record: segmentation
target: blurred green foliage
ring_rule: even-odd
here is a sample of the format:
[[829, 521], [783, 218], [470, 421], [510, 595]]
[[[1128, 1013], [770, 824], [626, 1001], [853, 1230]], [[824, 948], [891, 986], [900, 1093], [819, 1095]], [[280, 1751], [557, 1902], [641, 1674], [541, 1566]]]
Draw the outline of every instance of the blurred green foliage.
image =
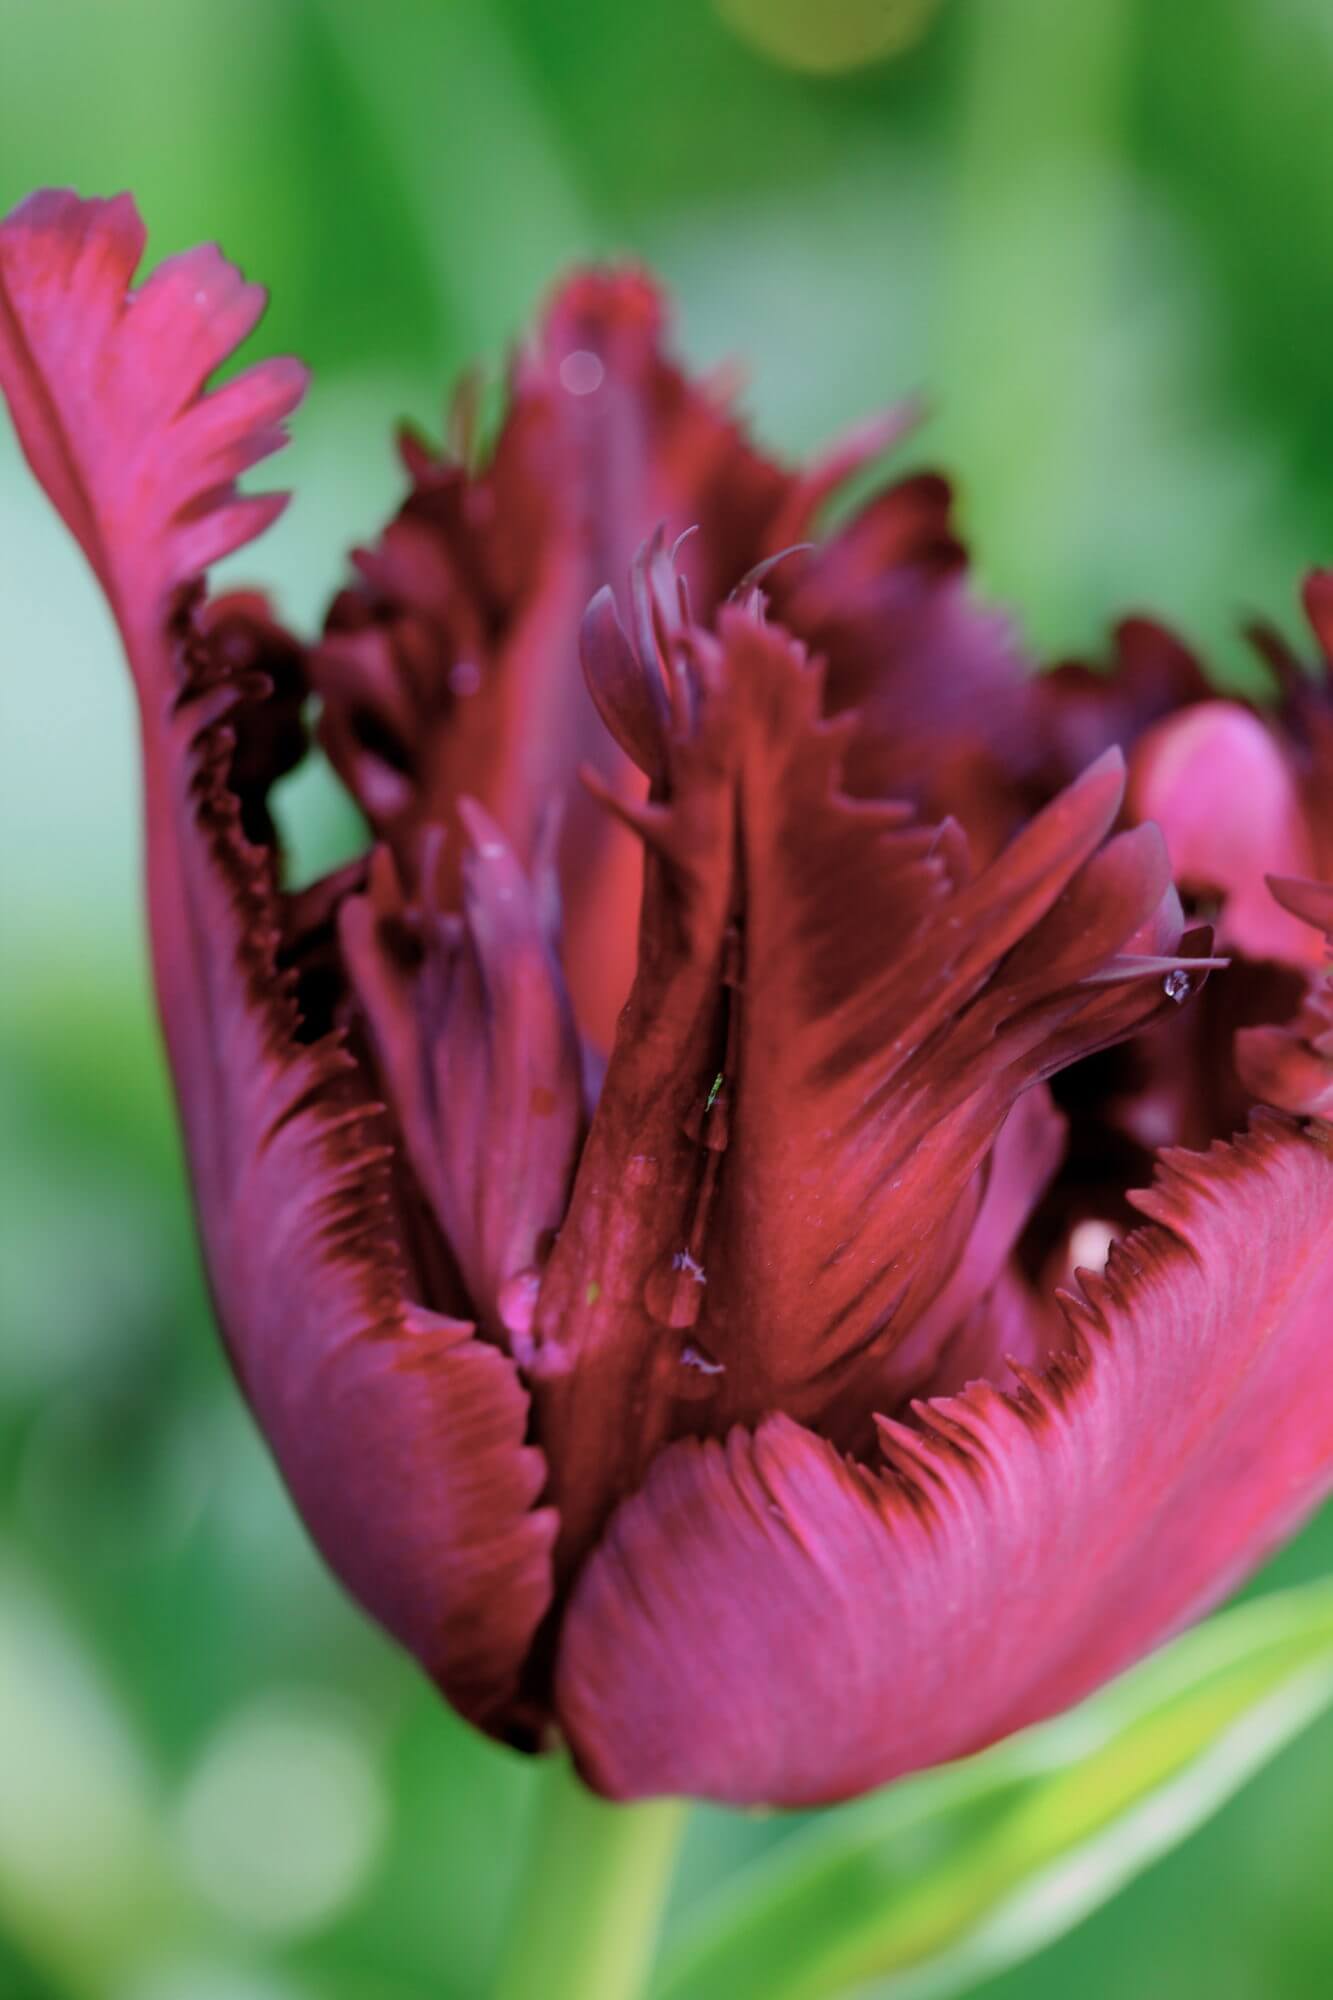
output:
[[[570, 257], [628, 253], [657, 263], [679, 296], [684, 349], [702, 363], [737, 353], [753, 364], [747, 403], [768, 440], [793, 450], [914, 387], [935, 413], [912, 454], [944, 456], [958, 475], [986, 586], [1011, 601], [1043, 654], [1098, 646], [1109, 617], [1133, 606], [1163, 611], [1208, 646], [1222, 677], [1245, 672], [1234, 625], [1257, 608], [1289, 626], [1300, 569], [1333, 553], [1333, 257], [1333, 16], [1324, 0], [1216, 0], [1188, 9], [1132, 0], [943, 0], [920, 38], [893, 61], [825, 77], [771, 63], [702, 0], [660, 8], [534, 0], [229, 0], [16, 0], [0, 25], [0, 207], [42, 182], [137, 191], [158, 253], [213, 236], [274, 290], [258, 347], [302, 352], [318, 373], [285, 470], [302, 498], [245, 570], [277, 583], [286, 608], [309, 620], [338, 578], [347, 544], [374, 531], [396, 494], [389, 423], [406, 413], [435, 428], [446, 382], [466, 361], [499, 355]], [[86, 1834], [86, 1876], [64, 1909], [0, 1923], [0, 1995], [9, 2000], [114, 1990], [141, 2000], [476, 2000], [495, 1949], [533, 1792], [530, 1769], [472, 1738], [341, 1601], [310, 1555], [219, 1359], [197, 1270], [138, 940], [132, 716], [106, 621], [78, 561], [28, 483], [7, 434], [0, 442], [0, 790], [6, 979], [0, 983], [5, 1319], [0, 1344], [0, 1574], [5, 1604], [68, 1710], [34, 1796]], [[1316, 2000], [1333, 1965], [1333, 1728], [1326, 1721], [1183, 1849], [1033, 1964], [986, 1985], [990, 1998]], [[163, 1918], [174, 1956], [149, 1966], [103, 1935], [99, 1816], [126, 1810], [147, 1844], [168, 1843], [180, 1899]], [[789, 1826], [701, 1811], [691, 1826], [674, 1921], [718, 1875]], [[306, 859], [346, 838], [346, 819], [316, 770], [287, 799]], [[1280, 1560], [1286, 1581], [1328, 1569], [1333, 1531], [1326, 1519]]]

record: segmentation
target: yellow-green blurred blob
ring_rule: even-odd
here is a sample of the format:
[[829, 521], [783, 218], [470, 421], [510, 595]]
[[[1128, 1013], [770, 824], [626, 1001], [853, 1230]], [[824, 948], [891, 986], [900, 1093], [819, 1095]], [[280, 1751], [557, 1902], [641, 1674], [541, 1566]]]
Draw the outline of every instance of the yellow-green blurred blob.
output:
[[895, 55], [918, 40], [938, 7], [939, 0], [715, 0], [719, 15], [742, 39], [771, 59], [790, 68], [822, 75], [850, 71]]

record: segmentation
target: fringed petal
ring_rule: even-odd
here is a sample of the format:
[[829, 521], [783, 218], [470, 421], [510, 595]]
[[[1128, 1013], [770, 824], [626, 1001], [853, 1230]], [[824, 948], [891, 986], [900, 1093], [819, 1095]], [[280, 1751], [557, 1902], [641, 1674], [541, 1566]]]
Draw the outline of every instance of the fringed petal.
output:
[[[1124, 775], [1112, 756], [1051, 805], [984, 874], [972, 880], [948, 831], [916, 823], [905, 806], [849, 800], [837, 783], [853, 720], [823, 721], [821, 675], [787, 636], [744, 608], [723, 610], [715, 637], [692, 628], [664, 633], [666, 656], [636, 654], [644, 680], [667, 688], [672, 719], [652, 757], [663, 766], [662, 796], [633, 816], [649, 851], [639, 977], [615, 1047], [574, 1195], [538, 1304], [540, 1428], [550, 1452], [567, 1537], [586, 1535], [674, 1429], [720, 1429], [776, 1409], [840, 1428], [869, 1408], [868, 1390], [963, 1259], [986, 1191], [986, 1160], [1016, 1097], [1065, 1064], [1146, 1022], [1196, 983], [1159, 839], [1145, 828], [1102, 845], [1118, 810]], [[598, 607], [588, 672], [612, 675], [620, 706], [638, 718], [660, 711], [658, 695], [629, 698], [628, 641], [610, 626]], [[593, 1449], [622, 1411], [615, 1450]]]
[[664, 355], [664, 307], [652, 281], [636, 270], [579, 273], [553, 297], [536, 338], [515, 363], [506, 417], [490, 461], [474, 475], [458, 463], [415, 455], [412, 492], [376, 549], [357, 553], [360, 581], [337, 600], [312, 670], [325, 702], [325, 739], [336, 764], [410, 874], [423, 826], [446, 827], [445, 903], [456, 900], [459, 799], [470, 794], [491, 814], [526, 867], [552, 802], [565, 805], [559, 859], [566, 918], [566, 959], [581, 1021], [607, 1043], [630, 981], [641, 872], [638, 844], [576, 786], [585, 763], [623, 800], [642, 796], [640, 776], [600, 723], [579, 668], [577, 634], [583, 608], [597, 588], [626, 574], [636, 547], [661, 523], [672, 536], [701, 527], [684, 561], [697, 601], [710, 609], [769, 545], [766, 535], [794, 481], [752, 448], [718, 400], [679, 371]]
[[[323, 735], [331, 756], [409, 876], [424, 826], [443, 824], [456, 857], [458, 799], [475, 795], [505, 833], [525, 867], [551, 800], [567, 804], [560, 853], [569, 977], [581, 1023], [605, 1045], [631, 980], [641, 874], [638, 844], [572, 786], [585, 763], [623, 804], [642, 800], [643, 743], [606, 675], [596, 683], [612, 704], [608, 737], [579, 674], [574, 637], [584, 603], [625, 576], [637, 546], [658, 529], [671, 541], [697, 528], [679, 559], [695, 617], [706, 623], [734, 591], [762, 581], [796, 631], [837, 661], [828, 690], [834, 708], [863, 707], [864, 727], [850, 753], [849, 784], [869, 797], [892, 792], [971, 819], [983, 786], [997, 793], [1002, 834], [1016, 823], [1008, 763], [1001, 772], [991, 753], [1002, 740], [1009, 763], [1022, 758], [1027, 675], [1003, 623], [970, 604], [944, 483], [930, 474], [903, 481], [877, 498], [818, 551], [805, 546], [832, 494], [898, 441], [916, 413], [903, 407], [856, 428], [805, 471], [783, 469], [751, 446], [718, 386], [692, 380], [667, 358], [664, 303], [650, 279], [633, 269], [579, 272], [551, 299], [535, 340], [518, 357], [495, 450], [481, 467], [406, 445], [412, 491], [377, 547], [356, 552], [358, 580], [336, 600], [312, 669], [324, 702]], [[446, 859], [445, 902], [457, 901], [456, 861]], [[796, 543], [805, 549], [769, 574], [767, 566]]]
[[857, 726], [846, 747], [843, 783], [856, 797], [907, 799], [930, 821], [952, 816], [965, 828], [975, 855], [985, 860], [999, 850], [1022, 816], [1033, 753], [1032, 674], [1007, 618], [975, 601], [953, 519], [951, 488], [938, 474], [922, 472], [882, 491], [823, 544], [775, 575], [770, 590], [775, 617], [827, 663], [826, 702], [829, 713], [854, 713]]
[[466, 800], [461, 809], [469, 843], [463, 864], [462, 917], [441, 913], [437, 900], [438, 850], [428, 850], [419, 897], [406, 899], [388, 850], [378, 850], [367, 894], [345, 900], [341, 913], [342, 953], [365, 1014], [381, 1072], [418, 1182], [457, 1261], [474, 1308], [491, 1336], [523, 1352], [544, 1257], [563, 1217], [583, 1128], [581, 1053], [550, 927], [554, 897], [550, 862], [539, 863], [538, 883], [530, 883], [494, 822]]
[[582, 1576], [565, 1623], [557, 1680], [557, 1711], [589, 1782], [617, 1799], [676, 1792], [740, 1804], [809, 1805], [842, 1797], [970, 1751], [1075, 1701], [1226, 1593], [1311, 1511], [1333, 1479], [1333, 1320], [1333, 1159], [1327, 1134], [1268, 1117], [1234, 1145], [1170, 1159], [1143, 1206], [1154, 1220], [1114, 1250], [1105, 1277], [1066, 1305], [1069, 1351], [1044, 1374], [1026, 1372], [1012, 1395], [983, 1384], [883, 1425], [884, 1470], [867, 1470], [784, 1417], [720, 1442], [676, 1444], [656, 1462], [642, 1491], [621, 1507]]
[[212, 1289], [235, 1366], [314, 1538], [346, 1585], [424, 1664], [468, 1714], [508, 1730], [522, 1661], [549, 1598], [551, 1519], [532, 1507], [544, 1479], [540, 1455], [525, 1444], [526, 1399], [509, 1360], [430, 1308], [397, 1234], [387, 1127], [343, 1041], [306, 1015], [264, 795], [299, 749], [300, 653], [249, 605], [201, 608], [196, 577], [202, 565], [248, 541], [279, 509], [281, 498], [238, 496], [234, 476], [272, 451], [305, 377], [293, 363], [267, 362], [210, 393], [204, 385], [256, 321], [264, 299], [210, 248], [171, 259], [132, 291], [144, 236], [132, 203], [42, 194], [0, 226], [0, 375], [28, 459], [97, 571], [126, 641], [140, 700], [147, 812], [146, 845], [154, 968]]

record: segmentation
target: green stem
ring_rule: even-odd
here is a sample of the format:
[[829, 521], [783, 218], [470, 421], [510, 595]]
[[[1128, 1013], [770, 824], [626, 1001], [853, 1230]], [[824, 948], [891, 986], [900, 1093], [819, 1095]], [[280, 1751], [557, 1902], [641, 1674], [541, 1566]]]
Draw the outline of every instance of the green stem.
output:
[[553, 1760], [543, 1779], [512, 1928], [506, 1943], [493, 2000], [635, 2000], [643, 1989], [687, 1808], [675, 1800], [627, 1807], [607, 1804], [584, 1789], [564, 1759]]

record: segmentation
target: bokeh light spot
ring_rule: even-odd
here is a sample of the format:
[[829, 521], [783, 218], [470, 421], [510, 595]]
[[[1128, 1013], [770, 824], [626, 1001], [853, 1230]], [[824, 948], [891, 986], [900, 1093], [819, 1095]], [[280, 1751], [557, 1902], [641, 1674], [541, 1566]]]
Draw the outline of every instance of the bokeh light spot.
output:
[[760, 53], [789, 68], [818, 75], [852, 71], [899, 53], [918, 40], [935, 12], [939, 0], [716, 0], [718, 12], [730, 28]]
[[380, 1851], [387, 1818], [382, 1782], [368, 1733], [355, 1714], [321, 1697], [288, 1695], [263, 1699], [228, 1718], [206, 1748], [184, 1792], [180, 1809], [181, 1843], [186, 1865], [202, 1893], [239, 1926], [271, 1936], [293, 1936], [323, 1926], [361, 1889]]

